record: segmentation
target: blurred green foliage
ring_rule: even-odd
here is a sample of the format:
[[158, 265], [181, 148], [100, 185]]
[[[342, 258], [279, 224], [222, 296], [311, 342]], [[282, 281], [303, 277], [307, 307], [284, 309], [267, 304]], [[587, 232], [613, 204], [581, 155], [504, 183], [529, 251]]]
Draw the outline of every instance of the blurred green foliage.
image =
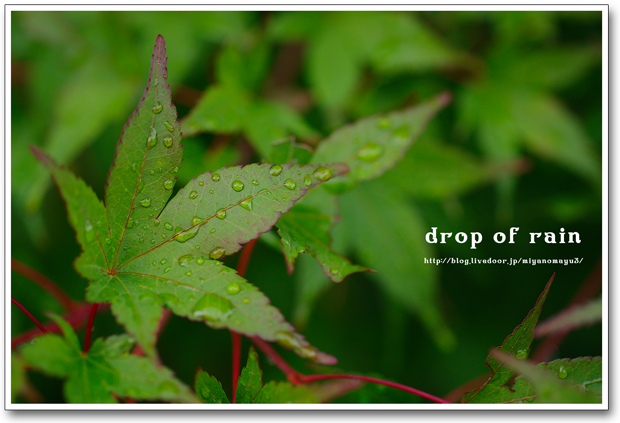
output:
[[[123, 126], [143, 92], [153, 41], [159, 32], [167, 39], [170, 81], [184, 134], [185, 162], [178, 175], [177, 189], [199, 174], [225, 166], [269, 159], [273, 143], [293, 135], [309, 150], [338, 127], [367, 116], [411, 106], [447, 90], [454, 100], [431, 124], [398, 165], [375, 181], [362, 183], [336, 200], [324, 192], [309, 196], [306, 203], [334, 217], [334, 249], [354, 262], [378, 271], [374, 274], [352, 274], [339, 284], [331, 283], [308, 257], [299, 257], [294, 275], [289, 275], [274, 231], [261, 237], [246, 275], [317, 347], [338, 357], [342, 369], [376, 373], [440, 396], [486, 371], [485, 357], [521, 320], [553, 272], [557, 276], [541, 319], [561, 311], [599, 263], [602, 255], [602, 17], [600, 12], [11, 12], [11, 161], [12, 256], [51, 278], [76, 299], [83, 300], [85, 284], [70, 266], [79, 250], [59, 196], [51, 189], [50, 178], [27, 149], [34, 143], [88, 182], [102, 199], [106, 176]], [[157, 344], [164, 363], [191, 387], [197, 366], [221, 380], [225, 392], [231, 392], [229, 333], [174, 317]], [[429, 265], [422, 260], [430, 257], [487, 258], [585, 258], [579, 266]], [[554, 357], [596, 356], [602, 353], [601, 325], [571, 332]], [[51, 297], [20, 275], [13, 273], [11, 293], [41, 320], [44, 310], [62, 311]], [[423, 237], [433, 226], [440, 232], [482, 232], [485, 240], [473, 251], [467, 243], [426, 244]], [[581, 233], [581, 244], [529, 244], [527, 232], [559, 232], [560, 228]], [[401, 402], [404, 396], [375, 387], [355, 396], [369, 402]], [[48, 402], [63, 401], [53, 381], [28, 374]], [[122, 331], [110, 316], [98, 316], [94, 337]], [[494, 244], [492, 234], [520, 227], [516, 244]], [[31, 328], [30, 320], [12, 308], [12, 334], [19, 334]], [[277, 369], [263, 360], [264, 380], [284, 379]], [[284, 357], [300, 369], [303, 362], [285, 350]], [[420, 292], [430, 293], [431, 302], [420, 301]], [[235, 255], [226, 261], [234, 267]]]

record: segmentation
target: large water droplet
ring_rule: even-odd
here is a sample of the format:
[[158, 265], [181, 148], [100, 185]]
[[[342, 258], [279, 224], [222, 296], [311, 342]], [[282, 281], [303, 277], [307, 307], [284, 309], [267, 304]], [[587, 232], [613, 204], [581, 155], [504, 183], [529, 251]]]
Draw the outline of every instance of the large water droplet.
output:
[[214, 229], [213, 227], [210, 231], [211, 234], [215, 233], [216, 231], [215, 227]]
[[198, 195], [197, 191], [193, 190], [192, 190], [189, 195], [190, 200], [191, 199], [194, 199], [198, 197]]
[[255, 179], [253, 181], [252, 179], [252, 183], [254, 186], [258, 186], [259, 185], [259, 181]]
[[170, 190], [174, 187], [175, 183], [175, 180], [165, 180], [163, 184], [165, 189]]
[[222, 220], [226, 218], [226, 210], [223, 208], [217, 211], [215, 215], [216, 217]]
[[213, 173], [215, 174], [212, 174], [211, 178], [214, 182], [218, 182], [220, 179], [220, 175], [217, 173]]
[[290, 190], [294, 190], [296, 188], [296, 184], [292, 179], [288, 179], [284, 182], [284, 186]]
[[307, 187], [311, 187], [312, 185], [312, 181], [310, 176], [308, 175], [307, 174], [304, 178], [304, 185]]
[[567, 377], [568, 373], [567, 369], [562, 365], [561, 365], [558, 370], [558, 376], [560, 379], [564, 379]]
[[139, 201], [140, 206], [144, 207], [146, 208], [151, 206], [151, 199], [147, 197]]
[[269, 171], [272, 176], [277, 176], [281, 174], [283, 170], [282, 166], [276, 164], [272, 166]]
[[516, 352], [516, 358], [522, 360], [526, 358], [528, 354], [527, 349], [521, 349], [517, 351]]
[[197, 258], [197, 261], [196, 261], [198, 265], [202, 265], [204, 262], [204, 258], [202, 257]]
[[178, 226], [175, 231], [178, 233], [181, 232], [183, 233], [178, 234], [174, 239], [178, 241], [179, 242], [183, 243], [190, 239], [194, 238], [198, 232], [201, 226], [197, 226], [184, 232], [182, 228]]
[[173, 124], [172, 126], [168, 121], [165, 121], [164, 124], [165, 125], [169, 132], [173, 132], [174, 130]]
[[200, 181], [199, 184], [199, 186], [204, 186], [204, 181]]
[[161, 259], [160, 263], [161, 265], [165, 265], [167, 263], [167, 259], [163, 258], [165, 259]]
[[313, 175], [318, 179], [322, 181], [326, 181], [330, 179], [332, 177], [332, 173], [330, 169], [322, 166], [320, 167], [314, 171]]
[[163, 105], [158, 101], [152, 109], [155, 114], [159, 114], [163, 109]]
[[147, 140], [147, 147], [150, 148], [154, 147], [156, 145], [157, 141], [157, 132], [155, 128], [152, 128], [150, 132], [150, 134]]
[[171, 268], [173, 267], [169, 266], [164, 269], [164, 273], [167, 273], [173, 269]]
[[171, 135], [168, 134], [163, 137], [163, 142], [164, 146], [168, 148], [172, 147], [173, 143], [173, 139]]
[[239, 293], [240, 291], [240, 287], [238, 283], [232, 282], [228, 284], [226, 289], [227, 289], [228, 294], [233, 295], [235, 295]]
[[198, 216], [195, 216], [192, 220], [192, 226], [198, 225], [199, 224], [205, 219]]
[[172, 224], [168, 223], [170, 222], [166, 222], [165, 221], [164, 226], [167, 230], [172, 230], [173, 228]]
[[219, 322], [224, 321], [229, 318], [234, 311], [234, 307], [232, 303], [226, 299], [216, 294], [207, 293], [197, 302], [193, 309], [193, 315], [196, 317], [201, 317], [208, 321]]
[[330, 274], [334, 276], [338, 274], [339, 273], [339, 269], [335, 268], [331, 268], [330, 270]]
[[238, 192], [242, 191], [244, 187], [244, 183], [243, 182], [239, 180], [235, 180], [232, 184], [233, 191], [234, 190]]
[[225, 253], [225, 249], [221, 247], [216, 247], [209, 253], [209, 257], [214, 260], [216, 260], [222, 257]]
[[193, 258], [194, 257], [190, 254], [186, 254], [178, 258], [178, 263], [183, 267], [189, 267]]
[[155, 227], [158, 227], [160, 223], [160, 220], [158, 219], [154, 219], [154, 222], [153, 223]]
[[248, 197], [240, 202], [239, 205], [243, 208], [249, 211], [252, 211], [252, 197]]
[[357, 155], [358, 158], [363, 161], [370, 162], [376, 161], [383, 153], [383, 147], [376, 143], [367, 143], [362, 147], [358, 150]]

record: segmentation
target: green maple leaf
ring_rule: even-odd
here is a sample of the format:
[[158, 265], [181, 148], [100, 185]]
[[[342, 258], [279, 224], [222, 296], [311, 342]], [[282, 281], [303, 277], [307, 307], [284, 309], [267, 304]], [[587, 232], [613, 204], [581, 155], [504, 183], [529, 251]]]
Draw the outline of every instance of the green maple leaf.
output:
[[311, 188], [348, 170], [345, 164], [321, 165], [257, 164], [224, 168], [216, 172], [207, 172], [192, 180], [169, 202], [176, 179], [175, 175], [182, 163], [181, 129], [171, 98], [163, 37], [158, 36], [154, 48], [149, 82], [140, 103], [125, 125], [107, 181], [104, 205], [84, 182], [53, 162], [47, 155], [33, 148], [36, 157], [49, 169], [66, 203], [69, 217], [83, 251], [75, 263], [76, 270], [90, 281], [86, 298], [93, 302], [111, 302], [113, 314], [138, 341], [148, 355], [154, 355], [155, 331], [164, 305], [180, 316], [203, 322], [214, 328], [227, 328], [249, 336], [258, 336], [267, 341], [276, 341], [294, 350], [302, 357], [325, 363], [334, 362], [334, 358], [318, 351], [301, 336], [259, 290], [217, 260], [240, 250], [243, 244], [269, 230], [286, 211]]
[[[283, 403], [314, 403], [318, 402], [316, 397], [312, 390], [306, 386], [300, 385], [294, 385], [288, 382], [278, 382], [272, 381], [264, 385], [262, 381], [262, 372], [259, 366], [257, 353], [252, 346], [249, 353], [246, 366], [242, 370], [235, 394], [235, 403], [240, 404]], [[200, 369], [196, 376], [195, 387], [196, 392], [203, 401], [210, 404], [226, 404], [230, 403], [219, 382], [212, 376]]]
[[[517, 326], [510, 335], [506, 338], [501, 346], [494, 349], [493, 351], [500, 351], [500, 353], [507, 354], [514, 356], [518, 359], [523, 360], [529, 355], [530, 347], [534, 337], [534, 331], [551, 285], [555, 276], [555, 274], [547, 284], [538, 299], [535, 306], [530, 312], [520, 325]], [[466, 393], [462, 402], [475, 403], [493, 403], [500, 402], [504, 395], [504, 391], [508, 389], [504, 386], [515, 374], [514, 370], [506, 366], [491, 353], [488, 357], [486, 363], [490, 369], [492, 374], [486, 382], [479, 388], [473, 391]]]

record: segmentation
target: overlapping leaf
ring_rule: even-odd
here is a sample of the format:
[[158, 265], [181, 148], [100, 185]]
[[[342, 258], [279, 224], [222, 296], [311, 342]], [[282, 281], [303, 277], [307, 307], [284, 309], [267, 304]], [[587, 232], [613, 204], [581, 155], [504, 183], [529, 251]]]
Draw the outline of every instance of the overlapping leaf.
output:
[[541, 363], [537, 366], [513, 357], [505, 353], [501, 353], [496, 350], [491, 353], [497, 360], [501, 360], [505, 366], [509, 367], [521, 374], [510, 389], [506, 387], [497, 392], [494, 398], [494, 403], [527, 403], [535, 401], [541, 403], [601, 403], [602, 371], [602, 365], [601, 358], [579, 358], [572, 360], [568, 359], [556, 360], [550, 363]]
[[[534, 308], [529, 313], [520, 325], [516, 327], [512, 333], [504, 341], [502, 345], [494, 350], [515, 356], [519, 359], [525, 359], [529, 354], [530, 346], [534, 337], [534, 330], [554, 277], [552, 277], [539, 297]], [[491, 370], [492, 375], [479, 389], [466, 393], [462, 402], [479, 403], [490, 403], [499, 402], [497, 399], [502, 397], [504, 386], [509, 379], [514, 376], [514, 371], [504, 365], [491, 354], [487, 358], [486, 363]]]
[[111, 336], [104, 340], [98, 338], [87, 353], [83, 353], [80, 348], [77, 337], [71, 326], [59, 317], [52, 316], [62, 329], [64, 336], [50, 334], [37, 337], [33, 343], [27, 344], [21, 350], [27, 362], [51, 376], [66, 378], [64, 393], [67, 400], [73, 403], [112, 403], [117, 402], [112, 393], [121, 397], [129, 397], [140, 400], [156, 400], [194, 402], [196, 398], [188, 387], [175, 378], [172, 372], [164, 366], [156, 367], [148, 358], [128, 355], [128, 350], [135, 344], [127, 335]]
[[350, 172], [346, 175], [333, 179], [325, 186], [336, 185], [340, 189], [350, 188], [358, 182], [377, 178], [400, 161], [407, 150], [421, 134], [429, 120], [437, 114], [450, 100], [450, 95], [445, 93], [406, 110], [363, 119], [351, 125], [337, 130], [319, 144], [311, 163], [321, 163], [326, 161], [337, 161], [345, 163], [349, 166]]
[[[316, 403], [317, 400], [311, 389], [305, 386], [296, 386], [288, 382], [269, 382], [263, 386], [262, 375], [258, 362], [258, 357], [255, 349], [251, 348], [248, 356], [248, 360], [239, 378], [234, 401], [239, 404], [282, 403]], [[223, 390], [219, 381], [201, 369], [196, 376], [195, 387], [196, 392], [203, 401], [210, 404], [228, 404], [229, 400]]]
[[167, 206], [182, 158], [181, 132], [168, 84], [164, 42], [160, 35], [155, 43], [150, 79], [143, 98], [124, 129], [108, 179], [105, 208], [87, 186], [65, 169], [59, 167], [43, 153], [36, 152], [37, 157], [49, 168], [66, 201], [69, 216], [83, 250], [75, 268], [91, 281], [86, 298], [94, 302], [113, 302], [112, 310], [120, 322], [135, 336], [148, 354], [153, 355], [154, 332], [164, 304], [180, 316], [203, 321], [215, 328], [226, 327], [245, 334], [279, 342], [306, 358], [327, 363], [335, 360], [310, 346], [256, 288], [216, 260], [239, 250], [242, 244], [269, 230], [275, 223], [308, 189], [348, 170], [346, 165], [253, 165], [227, 168], [201, 175], [182, 188]]

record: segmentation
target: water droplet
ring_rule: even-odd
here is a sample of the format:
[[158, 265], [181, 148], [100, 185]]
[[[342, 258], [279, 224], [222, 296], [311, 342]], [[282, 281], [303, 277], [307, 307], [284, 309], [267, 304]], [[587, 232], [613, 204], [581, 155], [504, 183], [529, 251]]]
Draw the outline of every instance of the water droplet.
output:
[[173, 132], [174, 131], [174, 127], [167, 121], [165, 121], [164, 124], [168, 130], [169, 132]]
[[262, 189], [258, 191], [257, 195], [258, 195], [264, 192], [268, 195], [272, 195], [272, 193], [267, 189]]
[[214, 260], [216, 260], [222, 257], [225, 253], [225, 249], [221, 247], [216, 247], [209, 253], [209, 257]]
[[155, 173], [155, 171], [154, 170], [150, 170], [149, 173], [150, 175], [154, 175]]
[[309, 175], [306, 175], [304, 178], [304, 185], [307, 187], [311, 187], [312, 185], [312, 181]]
[[287, 179], [284, 184], [284, 186], [290, 190], [294, 190], [296, 187], [296, 183], [291, 179]]
[[164, 181], [163, 185], [165, 189], [170, 190], [174, 187], [175, 181], [173, 180], [168, 180]]
[[167, 258], [166, 260], [165, 258], [161, 260], [160, 263], [161, 265], [165, 265], [167, 262]]
[[203, 257], [199, 257], [196, 262], [197, 262], [198, 265], [202, 265], [204, 263], [204, 259]]
[[305, 249], [303, 247], [299, 246], [297, 246], [296, 249], [297, 252], [302, 254], [305, 253]]
[[235, 191], [239, 192], [243, 190], [244, 186], [243, 182], [239, 181], [240, 180], [236, 180], [232, 183], [232, 187]]
[[164, 273], [167, 273], [173, 269], [171, 268], [173, 267], [169, 266], [164, 269]]
[[154, 147], [156, 145], [157, 141], [157, 132], [155, 128], [152, 128], [150, 132], [150, 134], [147, 140], [147, 147], [150, 148]]
[[173, 143], [173, 139], [171, 135], [168, 134], [163, 137], [163, 143], [166, 148], [168, 148], [172, 147]]
[[186, 272], [185, 275], [187, 276], [191, 276], [192, 275], [192, 271], [190, 270]]
[[215, 215], [216, 217], [222, 220], [226, 218], [226, 210], [223, 208], [217, 211]]
[[357, 155], [358, 159], [368, 162], [372, 162], [377, 160], [383, 153], [383, 147], [376, 143], [367, 143], [362, 147], [358, 150]]
[[380, 129], [386, 129], [390, 127], [391, 125], [391, 121], [390, 119], [385, 117], [378, 120], [377, 125]]
[[168, 223], [170, 222], [166, 222], [165, 221], [164, 226], [167, 230], [172, 230], [173, 228], [172, 224]]
[[226, 299], [216, 294], [207, 293], [194, 305], [193, 314], [196, 317], [203, 317], [205, 320], [217, 322], [226, 320], [234, 311], [234, 307], [232, 303]]
[[198, 250], [200, 249], [200, 245], [195, 245], [195, 249]]
[[331, 268], [330, 270], [330, 274], [335, 276], [336, 275], [339, 273], [339, 269], [335, 268]]
[[86, 219], [84, 229], [85, 227], [85, 235], [86, 241], [87, 243], [91, 243], [95, 241], [95, 232], [93, 227], [90, 221]]
[[568, 373], [567, 369], [562, 365], [561, 365], [558, 370], [558, 376], [560, 379], [564, 379], [567, 377]]
[[139, 242], [142, 243], [144, 242], [144, 239], [143, 238], [139, 238]]
[[177, 237], [173, 238], [179, 242], [183, 243], [190, 239], [194, 238], [198, 232], [201, 226], [197, 226], [193, 228], [186, 231], [182, 231], [184, 230], [179, 226], [177, 226], [175, 230], [177, 233]]
[[237, 294], [240, 292], [240, 287], [238, 283], [233, 282], [228, 284], [226, 289], [227, 289], [228, 294], [232, 295], [236, 295]]
[[247, 297], [242, 300], [243, 304], [250, 304], [251, 301], [249, 297], [248, 299]]
[[189, 195], [190, 200], [191, 199], [194, 199], [198, 197], [198, 195], [197, 191], [193, 190], [192, 190]]
[[522, 360], [526, 358], [528, 354], [527, 349], [521, 349], [516, 352], [516, 358]]
[[149, 242], [152, 244], [155, 244], [156, 243], [155, 239], [153, 239]]
[[166, 239], [167, 237], [168, 236], [164, 233], [162, 233], [162, 239]]
[[255, 179], [253, 181], [252, 179], [252, 183], [254, 186], [258, 186], [259, 185], [259, 181]]
[[178, 173], [179, 169], [179, 167], [174, 167], [173, 171], [174, 173]]
[[178, 263], [183, 267], [189, 267], [190, 264], [193, 257], [191, 254], [187, 254], [178, 258]]
[[401, 139], [402, 140], [407, 140], [410, 136], [409, 128], [405, 125], [403, 125], [398, 128], [395, 129], [392, 133], [393, 136]]
[[213, 227], [210, 231], [211, 234], [215, 233], [216, 231], [215, 227], [214, 229]]
[[154, 219], [154, 225], [155, 227], [159, 226], [160, 222], [158, 219]]
[[322, 166], [320, 167], [314, 171], [313, 175], [318, 179], [322, 181], [326, 181], [330, 179], [332, 177], [332, 173], [330, 169]]
[[144, 188], [145, 184], [142, 179], [139, 179], [137, 187], [137, 193], [140, 193]]
[[128, 228], [132, 228], [134, 225], [134, 221], [131, 217], [128, 221], [127, 226]]
[[281, 174], [283, 170], [282, 166], [276, 164], [271, 167], [269, 171], [272, 176], [277, 176]]
[[243, 208], [249, 211], [252, 211], [252, 197], [248, 197], [240, 202], [239, 205]]
[[214, 182], [218, 182], [220, 179], [220, 175], [217, 173], [213, 173], [215, 174], [212, 174], [211, 178]]
[[157, 261], [153, 261], [152, 263], [153, 265], [157, 265]]
[[163, 109], [163, 105], [158, 101], [152, 109], [155, 114], [159, 114]]
[[200, 181], [199, 184], [199, 186], [204, 186], [204, 181]]
[[157, 77], [156, 76], [153, 82], [153, 86], [156, 87], [158, 86], [159, 82]]
[[109, 245], [111, 244], [112, 240], [110, 237], [108, 237], [105, 239], [105, 243]]
[[150, 207], [151, 203], [151, 199], [147, 197], [139, 201], [140, 206], [145, 207], [145, 208]]

